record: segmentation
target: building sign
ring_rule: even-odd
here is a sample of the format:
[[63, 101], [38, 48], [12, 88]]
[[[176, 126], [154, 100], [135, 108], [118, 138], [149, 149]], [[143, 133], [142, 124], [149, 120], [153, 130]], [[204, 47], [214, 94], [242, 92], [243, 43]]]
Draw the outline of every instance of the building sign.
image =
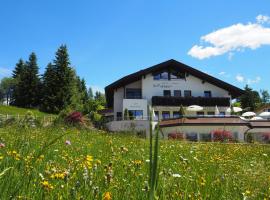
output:
[[169, 89], [178, 85], [180, 84], [177, 82], [170, 82], [172, 81], [168, 82], [154, 83], [153, 86], [154, 88]]

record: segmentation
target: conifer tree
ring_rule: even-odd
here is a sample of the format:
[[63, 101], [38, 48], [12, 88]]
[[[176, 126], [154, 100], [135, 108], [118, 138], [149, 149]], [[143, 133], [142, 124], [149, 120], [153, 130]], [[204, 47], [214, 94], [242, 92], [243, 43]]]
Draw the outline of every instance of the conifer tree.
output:
[[38, 74], [38, 70], [37, 59], [35, 53], [31, 53], [29, 57], [29, 59], [24, 65], [22, 60], [20, 60], [15, 69], [13, 73], [13, 76], [16, 80], [16, 85], [14, 90], [14, 94], [13, 96], [15, 105], [21, 107], [28, 107], [26, 108], [36, 107], [39, 105], [41, 93], [40, 92], [41, 87], [40, 89], [41, 84], [40, 83], [40, 79]]
[[[45, 111], [53, 113], [58, 113], [62, 110], [68, 107], [72, 107], [74, 110], [80, 104], [79, 99], [79, 95], [76, 73], [70, 65], [69, 57], [67, 48], [65, 45], [61, 45], [57, 51], [55, 57], [53, 64], [49, 64], [45, 72], [43, 80], [44, 90], [42, 108]], [[52, 87], [50, 91], [48, 87]]]
[[54, 104], [57, 96], [57, 92], [55, 90], [56, 86], [57, 88], [56, 82], [57, 78], [55, 66], [54, 66], [50, 63], [49, 63], [46, 68], [43, 76], [42, 89], [42, 98], [41, 109], [42, 111], [55, 113], [57, 109], [56, 108]]
[[13, 71], [12, 76], [14, 79], [18, 78], [19, 75], [22, 74], [22, 73], [25, 68], [25, 64], [23, 60], [21, 59], [19, 59], [18, 63], [16, 65], [14, 70]]

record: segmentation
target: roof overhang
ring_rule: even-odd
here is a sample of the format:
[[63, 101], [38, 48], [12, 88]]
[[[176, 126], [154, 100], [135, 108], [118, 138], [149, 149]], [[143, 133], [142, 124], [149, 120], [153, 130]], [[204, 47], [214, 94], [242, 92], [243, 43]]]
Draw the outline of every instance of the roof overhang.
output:
[[187, 65], [172, 59], [167, 61], [166, 61], [148, 68], [139, 71], [126, 76], [120, 79], [105, 87], [105, 91], [107, 103], [108, 107], [113, 107], [113, 98], [114, 90], [136, 81], [141, 80], [143, 76], [145, 76], [148, 74], [168, 69], [172, 69], [187, 73], [201, 79], [205, 82], [208, 82], [212, 84], [229, 92], [232, 97], [232, 98], [236, 98], [245, 93], [244, 92], [243, 90], [230, 84], [216, 78], [198, 70]]

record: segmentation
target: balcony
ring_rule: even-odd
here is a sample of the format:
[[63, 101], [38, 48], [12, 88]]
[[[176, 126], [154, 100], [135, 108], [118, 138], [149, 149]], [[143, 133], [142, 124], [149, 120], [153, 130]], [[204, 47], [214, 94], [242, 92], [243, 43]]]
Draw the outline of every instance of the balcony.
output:
[[169, 97], [161, 96], [153, 96], [152, 99], [152, 106], [181, 106], [179, 105], [188, 106], [192, 105], [207, 106], [209, 107], [214, 106], [229, 107], [230, 105], [230, 98], [222, 97], [175, 97], [173, 96]]

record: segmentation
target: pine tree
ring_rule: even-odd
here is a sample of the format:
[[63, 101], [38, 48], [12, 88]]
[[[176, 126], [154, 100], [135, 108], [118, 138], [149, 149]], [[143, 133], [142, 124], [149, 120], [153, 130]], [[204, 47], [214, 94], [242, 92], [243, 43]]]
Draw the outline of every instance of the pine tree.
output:
[[39, 69], [37, 63], [37, 58], [35, 54], [36, 53], [31, 53], [29, 57], [29, 61], [26, 62], [26, 68], [27, 76], [22, 78], [25, 78], [24, 82], [27, 83], [26, 88], [28, 90], [27, 95], [27, 107], [35, 107], [39, 106], [41, 95], [41, 91], [40, 93], [41, 88], [41, 84], [39, 74]]
[[21, 59], [19, 59], [18, 63], [16, 65], [14, 70], [13, 71], [12, 77], [15, 79], [19, 77], [17, 76], [20, 76], [25, 68], [25, 64], [23, 60]]
[[85, 104], [87, 102], [88, 98], [87, 88], [86, 85], [84, 77], [81, 81], [80, 79], [80, 90], [82, 103]]
[[89, 87], [88, 94], [88, 98], [92, 100], [93, 98], [94, 100], [94, 96], [93, 91], [91, 87]]
[[29, 60], [25, 63], [21, 60], [20, 59], [18, 64], [17, 64], [13, 73], [13, 77], [14, 77], [16, 81], [16, 85], [14, 91], [13, 97], [14, 101], [13, 104], [20, 107], [28, 107], [26, 108], [36, 107], [39, 105], [41, 92], [40, 94], [40, 90], [41, 88], [40, 79], [38, 74], [38, 70], [37, 59], [35, 53], [31, 53], [29, 57]]
[[43, 76], [42, 91], [42, 97], [41, 110], [47, 112], [55, 113], [58, 111], [56, 111], [57, 109], [54, 104], [57, 96], [57, 93], [55, 89], [57, 87], [56, 82], [57, 78], [56, 71], [55, 65], [54, 67], [51, 63], [49, 63], [46, 68]]
[[[79, 104], [80, 106], [80, 98], [78, 86], [78, 80], [76, 76], [76, 73], [70, 65], [69, 57], [67, 48], [65, 45], [61, 45], [57, 51], [53, 65], [49, 64], [47, 68], [43, 78], [44, 91], [43, 98], [44, 103], [42, 103], [42, 109], [48, 112], [54, 113], [58, 113], [62, 110], [70, 107], [76, 110]], [[48, 87], [52, 87], [50, 91]]]

